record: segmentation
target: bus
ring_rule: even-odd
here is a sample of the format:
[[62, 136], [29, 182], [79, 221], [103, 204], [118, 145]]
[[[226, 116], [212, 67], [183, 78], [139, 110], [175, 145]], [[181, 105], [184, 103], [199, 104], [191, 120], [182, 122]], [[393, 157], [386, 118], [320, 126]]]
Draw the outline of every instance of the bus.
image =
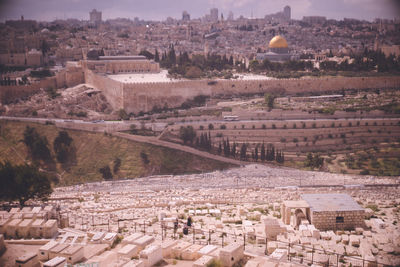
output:
[[223, 119], [225, 121], [238, 121], [239, 119], [239, 117], [238, 116], [234, 116], [230, 115], [232, 116], [224, 116]]

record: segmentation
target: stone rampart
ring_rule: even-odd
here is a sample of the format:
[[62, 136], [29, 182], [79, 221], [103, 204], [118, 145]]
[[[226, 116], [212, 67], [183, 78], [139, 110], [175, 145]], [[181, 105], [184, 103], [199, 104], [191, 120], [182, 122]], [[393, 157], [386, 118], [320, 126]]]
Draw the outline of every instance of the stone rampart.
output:
[[150, 111], [155, 107], [178, 107], [187, 100], [199, 95], [216, 96], [225, 96], [249, 94], [282, 93], [293, 95], [306, 92], [319, 93], [340, 91], [350, 89], [358, 89], [393, 88], [400, 87], [400, 77], [330, 77], [299, 79], [246, 80], [187, 80], [171, 82], [149, 83], [122, 83], [111, 79], [106, 76], [98, 74], [86, 69], [85, 72], [85, 81], [102, 91], [114, 109], [124, 109], [128, 112]]
[[56, 79], [55, 77], [50, 77], [45, 79], [44, 79], [39, 82], [28, 85], [1, 86], [0, 87], [0, 102], [3, 104], [7, 104], [21, 98], [28, 97], [38, 92], [41, 88], [45, 89], [50, 87], [57, 88], [57, 84]]
[[85, 83], [89, 84], [102, 91], [103, 93], [114, 110], [124, 109], [124, 100], [123, 83], [113, 80], [104, 75], [97, 74], [90, 70], [85, 69]]

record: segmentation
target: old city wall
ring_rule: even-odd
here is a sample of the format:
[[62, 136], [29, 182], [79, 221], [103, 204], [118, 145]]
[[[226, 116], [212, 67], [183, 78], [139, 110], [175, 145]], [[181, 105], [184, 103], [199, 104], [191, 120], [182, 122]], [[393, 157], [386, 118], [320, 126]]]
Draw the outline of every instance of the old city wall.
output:
[[51, 77], [44, 79], [37, 83], [35, 83], [28, 85], [1, 86], [0, 87], [0, 102], [3, 104], [7, 104], [19, 99], [23, 98], [28, 97], [40, 91], [41, 88], [45, 89], [48, 88], [52, 87], [53, 88], [57, 88], [57, 84], [56, 77]]
[[85, 81], [84, 73], [82, 68], [78, 67], [68, 67], [68, 68], [57, 73], [56, 74], [55, 79], [56, 77], [56, 82], [57, 88], [67, 87], [71, 87], [84, 83]]
[[137, 83], [130, 83], [124, 84], [124, 109], [128, 112], [132, 112], [136, 113], [142, 111], [151, 111], [155, 106], [160, 107], [177, 107], [187, 100], [199, 95], [212, 95], [212, 88], [207, 85], [207, 81], [201, 80], [195, 81], [184, 81], [174, 82], [152, 83], [145, 83], [141, 84]]
[[[150, 111], [154, 106], [163, 107], [167, 105], [169, 107], [177, 107], [187, 100], [199, 95], [206, 95], [210, 96], [227, 95], [253, 94], [271, 92], [294, 94], [305, 92], [332, 92], [350, 89], [385, 88], [389, 88], [400, 87], [400, 77], [327, 77], [325, 78], [304, 79], [258, 80], [248, 81], [239, 80], [235, 81], [231, 80], [202, 80], [156, 83], [145, 83], [141, 84], [137, 83], [123, 84], [123, 101], [122, 106], [128, 112]], [[101, 87], [107, 91], [111, 89], [104, 86]]]
[[97, 74], [90, 70], [85, 69], [84, 76], [85, 74], [85, 83], [89, 84], [98, 89], [101, 90], [114, 110], [118, 110], [124, 108], [123, 84], [117, 81], [111, 79], [105, 76]]

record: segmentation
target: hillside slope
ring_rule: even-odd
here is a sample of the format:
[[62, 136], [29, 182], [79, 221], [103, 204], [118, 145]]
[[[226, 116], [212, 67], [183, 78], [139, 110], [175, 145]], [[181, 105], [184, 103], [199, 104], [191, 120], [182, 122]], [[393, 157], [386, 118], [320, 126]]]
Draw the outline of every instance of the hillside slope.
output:
[[[92, 133], [88, 132], [67, 130], [68, 134], [74, 139], [73, 143], [76, 149], [76, 154], [77, 164], [73, 166], [68, 170], [64, 170], [60, 164], [57, 164], [57, 175], [61, 185], [67, 185], [93, 181], [99, 181], [104, 179], [98, 169], [108, 165], [113, 171], [114, 161], [117, 158], [121, 159], [121, 165], [118, 172], [113, 175], [114, 179], [129, 177], [130, 178], [156, 174], [176, 174], [209, 171], [231, 167], [229, 164], [201, 158], [192, 154], [142, 143], [135, 142], [120, 138], [98, 133]], [[35, 127], [40, 134], [46, 137], [49, 143], [49, 147], [52, 152], [54, 159], [53, 141], [61, 130], [53, 125], [43, 125], [39, 124], [7, 121], [0, 121], [0, 161], [8, 160], [14, 164], [20, 164], [24, 162], [30, 162], [28, 151], [25, 145], [22, 141], [24, 131], [26, 126]], [[144, 152], [148, 158], [148, 163], [141, 157], [141, 152]]]

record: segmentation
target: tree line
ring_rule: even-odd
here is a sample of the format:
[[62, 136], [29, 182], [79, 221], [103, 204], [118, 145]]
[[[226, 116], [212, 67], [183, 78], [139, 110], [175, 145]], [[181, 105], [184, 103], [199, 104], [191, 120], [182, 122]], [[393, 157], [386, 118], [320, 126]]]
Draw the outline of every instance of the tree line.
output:
[[[184, 145], [190, 145], [195, 147], [201, 150], [203, 150], [220, 155], [227, 157], [237, 158], [243, 161], [248, 161], [250, 154], [252, 160], [257, 162], [260, 159], [261, 162], [268, 161], [275, 161], [279, 163], [284, 163], [285, 158], [282, 150], [276, 150], [273, 144], [267, 144], [266, 148], [264, 144], [257, 144], [254, 150], [250, 149], [248, 144], [242, 143], [239, 149], [239, 145], [235, 142], [231, 143], [228, 138], [221, 141], [218, 145], [215, 152], [215, 148], [212, 143], [211, 133], [202, 133], [198, 137], [196, 132], [192, 126], [181, 126], [179, 132], [179, 138], [183, 141]], [[210, 124], [208, 129], [212, 130], [213, 128], [212, 124]]]
[[222, 55], [208, 53], [207, 55], [192, 55], [190, 58], [188, 52], [179, 53], [178, 56], [172, 44], [167, 51], [160, 53], [156, 49], [154, 54], [146, 50], [142, 50], [139, 54], [145, 56], [149, 59], [153, 59], [157, 62], [159, 62], [161, 67], [168, 69], [169, 74], [174, 75], [179, 75], [183, 77], [191, 79], [205, 77], [206, 71], [216, 71], [229, 70], [235, 68], [239, 68], [239, 64], [234, 62], [233, 56], [227, 57], [226, 55], [220, 56]]
[[322, 61], [320, 64], [320, 69], [324, 71], [371, 71], [376, 70], [379, 72], [400, 72], [400, 56], [398, 57], [392, 54], [386, 57], [384, 53], [381, 51], [370, 50], [366, 48], [362, 54], [356, 55], [355, 54], [354, 59], [350, 64], [348, 60], [343, 60], [340, 64], [335, 61]]
[[276, 150], [273, 144], [267, 144], [266, 148], [264, 143], [256, 145], [254, 149], [249, 154], [247, 153], [248, 149], [248, 144], [242, 143], [239, 151], [238, 148], [239, 145], [235, 142], [231, 145], [228, 137], [226, 140], [224, 139], [219, 143], [217, 151], [218, 154], [227, 157], [239, 158], [241, 160], [245, 161], [249, 160], [249, 155], [251, 155], [251, 159], [256, 162], [261, 161], [261, 162], [270, 161], [275, 161], [278, 163], [284, 163], [285, 158], [282, 150]]

